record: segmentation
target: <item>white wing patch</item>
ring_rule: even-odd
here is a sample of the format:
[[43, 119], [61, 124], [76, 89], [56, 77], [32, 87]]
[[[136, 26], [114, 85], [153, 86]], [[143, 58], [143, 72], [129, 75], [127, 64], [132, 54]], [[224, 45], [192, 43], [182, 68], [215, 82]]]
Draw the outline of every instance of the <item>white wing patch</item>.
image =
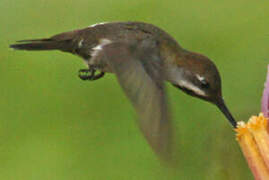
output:
[[83, 43], [84, 39], [82, 39], [78, 42], [78, 46], [80, 49], [83, 45]]
[[102, 50], [103, 46], [107, 45], [111, 43], [112, 43], [112, 41], [108, 39], [100, 39], [99, 42], [99, 44], [93, 48], [92, 49], [91, 56], [93, 57], [97, 56], [100, 51]]
[[185, 88], [191, 90], [197, 94], [201, 96], [206, 96], [205, 92], [204, 91], [200, 89], [196, 86], [191, 83], [184, 80], [180, 80], [178, 83], [180, 86]]
[[94, 27], [98, 25], [102, 25], [108, 23], [106, 22], [100, 22], [102, 23], [98, 23], [88, 26], [89, 27]]

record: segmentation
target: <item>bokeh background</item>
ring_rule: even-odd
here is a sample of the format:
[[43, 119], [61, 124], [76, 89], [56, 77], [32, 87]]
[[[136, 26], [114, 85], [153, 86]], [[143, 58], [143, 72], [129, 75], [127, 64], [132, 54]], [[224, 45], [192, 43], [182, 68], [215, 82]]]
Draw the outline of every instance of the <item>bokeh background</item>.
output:
[[139, 131], [135, 122], [135, 112], [120, 88], [113, 74], [107, 74], [104, 78], [94, 82], [84, 82], [77, 77], [78, 70], [85, 67], [82, 60], [75, 56], [54, 51], [46, 52], [35, 52], [13, 51], [7, 46], [17, 40], [48, 37], [56, 33], [84, 27], [95, 23], [107, 21], [143, 21], [152, 23], [167, 31], [185, 48], [205, 54], [215, 62], [222, 76], [223, 92], [226, 102], [237, 120], [247, 120], [249, 116], [260, 112], [260, 100], [265, 79], [266, 67], [269, 62], [269, 1], [235, 0], [218, 1], [210, 0], [197, 1], [193, 0], [146, 0], [125, 1], [120, 0], [0, 0], [0, 80], [1, 84], [0, 93], [0, 180], [139, 180], [170, 180], [175, 179], [194, 180], [198, 179], [213, 180], [240, 180], [253, 179], [235, 140], [235, 133], [222, 114], [212, 105], [190, 97], [168, 84], [167, 89], [173, 114], [176, 136], [176, 150], [180, 164], [175, 172], [162, 167]]

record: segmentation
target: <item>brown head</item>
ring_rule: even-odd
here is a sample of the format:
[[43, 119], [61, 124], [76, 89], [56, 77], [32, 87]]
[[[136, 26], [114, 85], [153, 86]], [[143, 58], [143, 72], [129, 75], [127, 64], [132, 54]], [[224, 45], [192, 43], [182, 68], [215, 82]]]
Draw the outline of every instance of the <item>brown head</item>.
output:
[[235, 128], [236, 126], [236, 122], [232, 116], [230, 112], [226, 106], [224, 101], [222, 97], [221, 82], [220, 75], [214, 63], [206, 57], [200, 54], [186, 51], [183, 56], [181, 56], [177, 63], [178, 69], [180, 73], [180, 77], [173, 85], [179, 88], [189, 95], [205, 100], [214, 104], [223, 112], [226, 117]]

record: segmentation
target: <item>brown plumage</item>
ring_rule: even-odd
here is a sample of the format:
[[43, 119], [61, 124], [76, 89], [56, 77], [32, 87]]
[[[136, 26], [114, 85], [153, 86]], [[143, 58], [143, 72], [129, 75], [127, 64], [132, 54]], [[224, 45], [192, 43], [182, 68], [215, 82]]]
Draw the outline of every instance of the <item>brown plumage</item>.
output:
[[[185, 50], [167, 33], [154, 25], [140, 22], [114, 22], [94, 25], [86, 28], [59, 34], [45, 39], [30, 40], [18, 41], [20, 42], [9, 47], [21, 50], [58, 50], [78, 55], [86, 62], [88, 69], [80, 70], [80, 78], [84, 80], [95, 80], [103, 77], [106, 72], [114, 73], [117, 77], [119, 83], [139, 115], [138, 122], [140, 128], [148, 142], [161, 159], [169, 160], [171, 157], [172, 132], [171, 127], [171, 122], [165, 92], [164, 82], [167, 81], [171, 83], [188, 94], [210, 102], [218, 106], [234, 127], [236, 126], [236, 122], [225, 105], [222, 97], [221, 88], [221, 81], [219, 73], [213, 62], [203, 55]], [[97, 75], [95, 73], [98, 69], [101, 73]]]

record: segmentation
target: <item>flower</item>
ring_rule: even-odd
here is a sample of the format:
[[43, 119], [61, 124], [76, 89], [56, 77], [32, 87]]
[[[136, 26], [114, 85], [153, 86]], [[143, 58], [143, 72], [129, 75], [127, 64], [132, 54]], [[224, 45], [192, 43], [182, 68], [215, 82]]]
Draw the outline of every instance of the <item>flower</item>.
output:
[[269, 180], [269, 135], [268, 131], [269, 103], [269, 65], [268, 67], [267, 79], [266, 81], [262, 99], [262, 113], [259, 114], [259, 116], [252, 116], [247, 123], [242, 122], [238, 122], [237, 127], [235, 130], [237, 133], [237, 140], [250, 168], [256, 180]]
[[243, 122], [239, 122], [237, 128], [236, 127], [237, 137], [237, 141], [238, 141], [242, 151], [254, 176], [256, 180], [268, 180], [269, 178], [269, 135], [267, 131], [267, 125], [268, 119], [264, 117], [262, 113], [258, 116], [252, 116], [248, 122], [247, 124]]
[[265, 83], [265, 87], [263, 93], [262, 102], [262, 106], [261, 108], [263, 113], [265, 117], [269, 117], [269, 64], [268, 67], [267, 79]]

